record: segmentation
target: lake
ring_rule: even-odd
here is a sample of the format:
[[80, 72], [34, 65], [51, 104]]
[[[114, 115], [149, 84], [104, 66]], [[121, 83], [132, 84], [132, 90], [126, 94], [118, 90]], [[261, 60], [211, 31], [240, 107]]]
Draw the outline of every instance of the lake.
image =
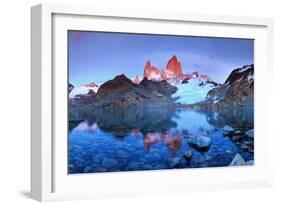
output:
[[[196, 111], [188, 109], [156, 108], [133, 108], [129, 109], [109, 109], [89, 110], [83, 113], [81, 121], [69, 122], [68, 153], [68, 170], [69, 174], [100, 172], [108, 172], [163, 169], [186, 168], [219, 167], [228, 166], [237, 152], [247, 161], [254, 159], [253, 148], [249, 149], [241, 148], [244, 140], [235, 141], [231, 138], [223, 135], [222, 128], [226, 125], [233, 127], [237, 131], [246, 131], [253, 128], [253, 110], [249, 109], [241, 110], [234, 109], [222, 112], [210, 112]], [[192, 135], [199, 135], [211, 138], [211, 144], [207, 150], [202, 151], [192, 146], [188, 143], [187, 138]], [[192, 157], [189, 161], [183, 156], [187, 152], [192, 152]]]

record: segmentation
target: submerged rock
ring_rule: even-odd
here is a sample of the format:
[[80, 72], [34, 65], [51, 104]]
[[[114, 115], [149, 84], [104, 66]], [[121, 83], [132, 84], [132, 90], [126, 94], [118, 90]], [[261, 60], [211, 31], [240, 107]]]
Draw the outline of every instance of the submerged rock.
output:
[[188, 151], [184, 153], [184, 157], [188, 163], [191, 159], [193, 154], [192, 151]]
[[163, 164], [158, 164], [154, 166], [153, 169], [157, 170], [160, 169], [165, 169], [167, 167]]
[[248, 151], [251, 153], [254, 153], [254, 149], [250, 148]]
[[93, 158], [92, 158], [95, 163], [100, 163], [100, 160], [101, 162], [103, 158], [103, 154], [96, 154], [98, 155], [94, 155]]
[[156, 162], [161, 161], [162, 157], [159, 153], [160, 152], [153, 152], [151, 156], [147, 157], [149, 158], [153, 161]]
[[246, 150], [250, 149], [249, 148], [249, 146], [247, 146], [244, 142], [241, 146], [241, 149]]
[[124, 150], [120, 149], [122, 150], [117, 151], [117, 156], [121, 158], [128, 158], [132, 156], [131, 153], [130, 153], [125, 150]]
[[244, 133], [242, 132], [238, 130], [239, 131], [235, 131], [234, 134], [237, 135], [242, 135]]
[[181, 163], [181, 162], [180, 158], [176, 157], [172, 159], [169, 163], [169, 164], [172, 168], [179, 167]]
[[235, 135], [234, 134], [231, 138], [234, 142], [235, 140], [235, 142], [240, 140], [241, 138], [241, 136]]
[[222, 128], [224, 136], [225, 135], [230, 135], [235, 133], [235, 132], [234, 128], [231, 127], [227, 125]]
[[254, 139], [254, 129], [250, 129], [252, 130], [248, 130], [245, 134], [247, 137], [252, 139], [253, 137]]
[[84, 169], [84, 173], [88, 173], [93, 171], [93, 168], [89, 166], [86, 166]]
[[229, 149], [225, 151], [227, 154], [232, 154], [233, 152]]
[[116, 166], [118, 163], [118, 161], [114, 159], [105, 157], [104, 159], [103, 157], [102, 166], [106, 168], [110, 168]]
[[144, 164], [143, 169], [148, 170], [150, 170], [154, 168], [149, 164]]
[[253, 142], [251, 141], [245, 141], [244, 144], [248, 146], [252, 146], [253, 144]]
[[241, 155], [237, 153], [229, 165], [230, 166], [242, 166], [246, 165], [246, 163], [242, 156]]
[[200, 151], [204, 151], [208, 150], [211, 144], [211, 138], [205, 136], [199, 135], [196, 136], [190, 135], [187, 140], [189, 145]]
[[129, 163], [128, 169], [133, 170], [139, 170], [143, 168], [143, 164], [139, 162], [133, 162]]
[[246, 162], [246, 165], [254, 165], [254, 161], [252, 160], [250, 160]]

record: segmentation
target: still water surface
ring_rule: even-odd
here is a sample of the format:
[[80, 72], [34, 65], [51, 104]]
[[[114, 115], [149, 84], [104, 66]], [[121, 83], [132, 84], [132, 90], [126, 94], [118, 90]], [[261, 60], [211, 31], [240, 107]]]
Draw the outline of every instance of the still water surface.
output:
[[[246, 131], [253, 128], [253, 114], [252, 110], [228, 111], [224, 113], [210, 112], [203, 112], [185, 109], [138, 109], [116, 110], [111, 109], [109, 110], [97, 110], [85, 113], [82, 121], [69, 123], [68, 158], [68, 170], [70, 174], [81, 173], [144, 170], [180, 168], [218, 167], [230, 165], [229, 164], [237, 152], [247, 161], [253, 159], [253, 153], [242, 150], [232, 139], [223, 135], [222, 128], [226, 125], [233, 127], [237, 130], [242, 131]], [[211, 145], [207, 151], [199, 151], [189, 145], [186, 138], [190, 135], [201, 135], [210, 137], [212, 141]], [[186, 151], [192, 151], [192, 159], [188, 163], [183, 156]]]

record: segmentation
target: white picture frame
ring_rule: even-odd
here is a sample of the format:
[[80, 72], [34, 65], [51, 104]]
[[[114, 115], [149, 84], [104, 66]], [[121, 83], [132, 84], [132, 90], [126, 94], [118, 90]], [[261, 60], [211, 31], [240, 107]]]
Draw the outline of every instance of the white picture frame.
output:
[[[31, 121], [31, 197], [40, 201], [46, 201], [106, 197], [141, 194], [181, 192], [252, 187], [262, 187], [273, 186], [273, 135], [269, 128], [267, 108], [270, 108], [271, 102], [270, 88], [272, 84], [267, 77], [273, 74], [273, 20], [266, 18], [226, 16], [218, 15], [207, 15], [183, 13], [166, 13], [143, 11], [135, 11], [107, 9], [77, 6], [49, 4], [41, 4], [31, 8], [31, 75], [32, 82], [31, 91], [32, 96], [31, 105], [32, 110]], [[128, 172], [101, 174], [68, 175], [66, 166], [67, 158], [66, 141], [65, 136], [67, 129], [67, 110], [65, 106], [67, 90], [66, 84], [60, 82], [67, 82], [66, 67], [66, 33], [67, 29], [121, 31], [125, 32], [146, 33], [145, 27], [149, 28], [151, 33], [155, 33], [154, 24], [160, 25], [158, 33], [173, 34], [182, 34], [223, 37], [251, 38], [255, 39], [255, 129], [255, 165], [251, 167], [238, 167], [194, 169]], [[165, 23], [175, 28], [172, 32], [165, 30]], [[193, 29], [188, 30], [186, 25]], [[267, 87], [262, 87], [266, 83]]]

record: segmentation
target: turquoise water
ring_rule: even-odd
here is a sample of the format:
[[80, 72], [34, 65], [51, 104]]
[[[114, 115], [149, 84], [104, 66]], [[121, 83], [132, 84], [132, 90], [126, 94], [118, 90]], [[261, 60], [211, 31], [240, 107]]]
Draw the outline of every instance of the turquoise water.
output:
[[[226, 125], [231, 126], [240, 131], [246, 131], [253, 128], [253, 114], [252, 110], [241, 111], [235, 110], [223, 113], [211, 112], [202, 112], [185, 109], [174, 110], [174, 109], [163, 108], [161, 109], [138, 109], [116, 110], [102, 110], [88, 111], [84, 113], [82, 121], [76, 122], [71, 122], [69, 132], [68, 152], [69, 166], [68, 170], [70, 174], [81, 173], [123, 171], [186, 168], [215, 167], [228, 166], [236, 153], [240, 153], [246, 161], [253, 160], [253, 153], [243, 150], [239, 146], [239, 142], [234, 142], [230, 138], [223, 135], [222, 128]], [[189, 145], [187, 141], [188, 135], [203, 135], [211, 138], [212, 142], [208, 150], [203, 152], [197, 150]], [[192, 157], [190, 161], [186, 161], [183, 156], [186, 151], [192, 151]]]

